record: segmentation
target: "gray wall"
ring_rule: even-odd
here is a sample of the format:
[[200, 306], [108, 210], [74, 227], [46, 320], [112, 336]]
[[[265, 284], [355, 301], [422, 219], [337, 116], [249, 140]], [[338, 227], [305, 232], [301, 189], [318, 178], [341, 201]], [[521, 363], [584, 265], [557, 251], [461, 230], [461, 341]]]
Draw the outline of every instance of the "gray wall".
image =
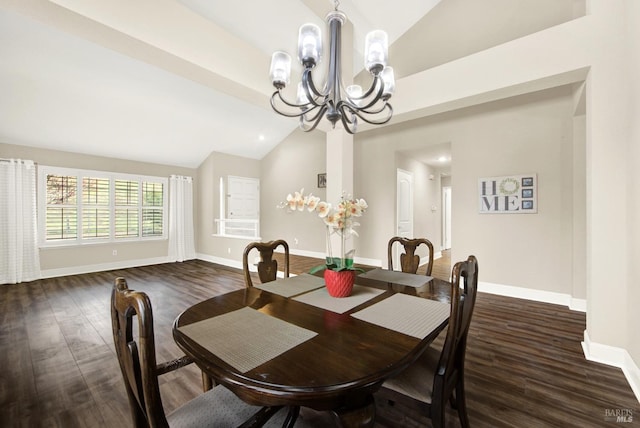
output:
[[260, 178], [261, 172], [261, 166], [260, 161], [221, 153], [214, 152], [199, 166], [197, 172], [198, 184], [194, 190], [195, 217], [196, 251], [200, 257], [210, 261], [223, 263], [234, 262], [236, 266], [240, 266], [242, 254], [245, 247], [250, 240], [246, 239], [213, 236], [217, 233], [215, 219], [220, 217], [220, 177], [224, 178], [225, 186], [229, 175], [251, 178]]
[[[360, 245], [364, 257], [385, 259], [386, 244], [395, 227], [395, 150], [452, 141], [452, 210], [453, 260], [463, 259], [470, 254], [476, 254], [482, 267], [482, 282], [507, 285], [585, 296], [584, 283], [577, 290], [573, 290], [573, 177], [584, 179], [584, 167], [574, 175], [572, 96], [571, 88], [563, 87], [427, 118], [362, 134], [357, 138], [357, 168], [356, 191], [369, 200], [370, 211], [362, 222]], [[538, 173], [538, 214], [478, 214], [477, 183], [479, 178], [524, 173]], [[440, 197], [434, 200], [441, 207]], [[439, 241], [439, 233], [433, 238]]]
[[301, 253], [310, 252], [323, 254], [325, 250], [325, 229], [322, 221], [314, 213], [304, 212], [289, 212], [285, 209], [276, 208], [278, 204], [286, 200], [287, 195], [304, 189], [305, 194], [312, 193], [323, 200], [327, 199], [325, 189], [317, 187], [317, 174], [326, 172], [326, 151], [325, 134], [319, 131], [308, 133], [296, 130], [265, 157], [261, 162], [262, 171], [261, 180], [261, 222], [264, 239], [285, 239], [293, 251]]
[[[640, 123], [637, 119], [640, 113], [640, 83], [637, 78], [640, 73], [640, 27], [637, 23], [637, 19], [640, 18], [640, 2], [629, 2], [630, 12], [627, 16], [628, 20], [627, 26], [631, 32], [628, 42], [632, 44], [629, 57], [630, 63], [631, 83], [628, 89], [629, 96], [633, 97], [633, 109], [630, 113], [631, 134], [630, 155], [628, 159], [630, 173], [626, 180], [635, 184], [630, 186], [627, 197], [630, 201], [628, 211], [630, 230], [628, 231], [629, 241], [627, 281], [629, 285], [629, 291], [627, 301], [627, 348], [636, 365], [640, 365], [640, 332], [638, 328], [640, 324], [640, 287], [637, 281], [637, 264], [640, 257], [640, 185], [640, 170], [637, 166], [640, 159]], [[636, 387], [640, 388], [640, 374], [635, 372]], [[640, 398], [640, 391], [636, 391], [636, 396]]]
[[[359, 134], [355, 141], [355, 196], [365, 198], [371, 207], [361, 219], [360, 236], [356, 242], [357, 256], [386, 263], [386, 244], [395, 232], [396, 168], [414, 171], [415, 193], [415, 236], [427, 236], [440, 250], [441, 240], [441, 200], [439, 174], [436, 170], [396, 152], [449, 140], [452, 145], [453, 239], [453, 260], [461, 259], [472, 253], [479, 257], [483, 270], [482, 281], [557, 292], [584, 299], [586, 295], [583, 276], [577, 281], [584, 241], [579, 241], [580, 227], [575, 233], [574, 214], [581, 204], [574, 204], [574, 187], [584, 193], [584, 164], [574, 161], [574, 146], [583, 147], [583, 120], [573, 119], [572, 88], [562, 87]], [[261, 178], [261, 230], [263, 240], [286, 238], [295, 252], [323, 254], [325, 250], [324, 226], [314, 213], [290, 212], [275, 207], [289, 194], [302, 188], [324, 199], [324, 189], [317, 188], [317, 174], [326, 171], [325, 134], [295, 131], [261, 161], [213, 152], [197, 170], [163, 166], [0, 144], [2, 156], [29, 158], [42, 164], [166, 176], [173, 173], [195, 176], [196, 250], [204, 259], [240, 262], [242, 251], [249, 240], [215, 237], [215, 220], [219, 212], [219, 178], [229, 175]], [[530, 172], [538, 173], [538, 213], [526, 215], [480, 215], [477, 211], [477, 178]], [[162, 257], [167, 255], [166, 240], [148, 243], [120, 244], [117, 258], [111, 255], [113, 244], [41, 250], [43, 270]], [[574, 125], [581, 136], [574, 141]]]

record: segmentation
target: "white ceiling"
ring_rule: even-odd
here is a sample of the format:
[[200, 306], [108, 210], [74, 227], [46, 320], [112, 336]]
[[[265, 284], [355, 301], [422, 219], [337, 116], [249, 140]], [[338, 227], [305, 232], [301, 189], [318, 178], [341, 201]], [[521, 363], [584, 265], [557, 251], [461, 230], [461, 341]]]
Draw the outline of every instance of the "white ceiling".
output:
[[411, 158], [438, 169], [440, 173], [446, 174], [450, 174], [451, 158], [451, 142], [446, 142], [444, 143], [427, 145], [419, 148], [405, 149], [399, 150], [397, 151], [407, 158]]
[[[52, 16], [46, 23], [0, 5], [0, 141], [46, 148], [189, 167], [196, 167], [213, 151], [260, 159], [296, 128], [297, 120], [282, 117], [271, 111], [266, 95], [262, 105], [244, 101], [136, 57], [129, 56], [74, 34], [62, 20]], [[291, 0], [213, 2], [206, 0], [179, 0], [189, 13], [193, 11], [262, 52], [267, 60], [274, 50], [285, 49], [295, 57], [298, 27], [305, 22], [314, 21], [324, 29], [324, 14], [333, 8], [333, 3], [326, 0], [307, 1]], [[375, 28], [385, 28], [393, 41], [440, 0], [406, 0], [406, 7], [396, 8], [389, 2], [378, 0], [344, 0], [339, 6], [355, 24], [354, 39], [362, 45], [365, 33]], [[255, 84], [267, 95], [271, 90], [266, 63], [260, 73], [264, 80]], [[70, 8], [74, 2], [59, 1]], [[237, 51], [238, 59], [244, 55], [242, 51]], [[185, 22], [184, 32], [191, 31]], [[323, 14], [319, 17], [312, 8]], [[144, 19], [138, 23], [144, 28]], [[102, 29], [96, 24], [96, 33]]]
[[[28, 0], [0, 0], [0, 142], [195, 168], [213, 151], [260, 159], [297, 128], [297, 120], [274, 114], [268, 103], [273, 89], [268, 77], [270, 54], [276, 50], [287, 50], [295, 59], [298, 27], [309, 20], [325, 28], [324, 18], [335, 2], [327, 0], [237, 0], [225, 2], [206, 0]], [[339, 7], [353, 24], [354, 76], [362, 69], [361, 52], [365, 33], [373, 29], [386, 29], [392, 42], [390, 64], [396, 66], [402, 77], [571, 19], [576, 0], [484, 0], [470, 3], [464, 0], [401, 0], [397, 2], [378, 0], [342, 0]], [[435, 154], [413, 150], [410, 155], [430, 164]], [[397, 93], [392, 100], [411, 95]]]
[[[0, 94], [0, 138], [5, 141], [55, 149], [192, 167], [196, 166], [214, 150], [259, 158], [268, 152], [273, 145], [290, 133], [292, 123], [258, 107], [241, 101], [166, 71], [20, 16], [4, 12], [0, 14], [0, 39], [11, 41], [0, 43]], [[261, 134], [270, 136], [270, 141], [258, 141]], [[218, 137], [233, 134], [235, 139]]]
[[[192, 10], [253, 45], [269, 56], [275, 50], [286, 50], [295, 58], [298, 30], [301, 25], [307, 22], [312, 22], [325, 29], [325, 14], [334, 8], [334, 1], [326, 0], [312, 2], [284, 0], [259, 1], [251, 0], [238, 0], [231, 2], [219, 2], [207, 0], [177, 0]], [[442, 0], [403, 0], [400, 7], [387, 0], [343, 0], [339, 2], [339, 10], [345, 12], [354, 29], [354, 48], [357, 52], [354, 61], [356, 66], [355, 70], [362, 69], [362, 55], [365, 35], [371, 30], [382, 29], [387, 32], [390, 44], [394, 42], [437, 4]], [[315, 14], [312, 9], [316, 10], [323, 15]]]

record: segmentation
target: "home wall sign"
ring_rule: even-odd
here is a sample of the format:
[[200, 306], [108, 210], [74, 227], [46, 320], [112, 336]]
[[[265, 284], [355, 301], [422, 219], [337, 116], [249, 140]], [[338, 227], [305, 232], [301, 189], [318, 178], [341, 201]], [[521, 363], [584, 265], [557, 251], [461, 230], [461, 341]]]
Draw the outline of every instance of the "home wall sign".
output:
[[498, 177], [480, 178], [478, 181], [479, 205], [479, 212], [482, 214], [499, 213], [503, 214], [508, 213], [518, 214], [537, 213], [537, 178], [536, 174], [524, 174]]

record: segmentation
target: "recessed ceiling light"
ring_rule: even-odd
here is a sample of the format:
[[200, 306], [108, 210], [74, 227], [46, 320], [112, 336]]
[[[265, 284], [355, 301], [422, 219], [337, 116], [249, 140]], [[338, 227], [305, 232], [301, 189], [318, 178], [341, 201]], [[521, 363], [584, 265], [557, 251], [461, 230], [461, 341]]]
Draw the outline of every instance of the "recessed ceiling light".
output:
[[445, 162], [449, 159], [445, 156], [440, 156], [438, 159], [439, 162]]
[[265, 139], [264, 135], [260, 134], [258, 138], [259, 138], [259, 141], [264, 141]]

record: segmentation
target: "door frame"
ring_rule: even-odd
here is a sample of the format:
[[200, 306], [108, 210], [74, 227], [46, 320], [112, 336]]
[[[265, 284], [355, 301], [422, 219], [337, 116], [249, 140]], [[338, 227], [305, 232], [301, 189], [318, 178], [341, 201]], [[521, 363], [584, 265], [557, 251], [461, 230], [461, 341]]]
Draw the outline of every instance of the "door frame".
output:
[[[397, 168], [396, 175], [396, 213], [395, 236], [407, 237], [408, 238], [413, 238], [414, 224], [414, 176], [413, 172]], [[400, 212], [402, 203], [401, 198], [403, 195], [401, 185], [405, 179], [409, 184], [409, 188], [408, 195], [409, 199], [408, 203], [409, 207], [408, 210], [409, 218], [408, 222], [410, 227], [409, 230], [402, 233], [400, 231]], [[399, 266], [399, 262], [400, 250], [398, 245], [396, 245], [393, 252], [393, 261], [396, 266]]]
[[447, 250], [451, 248], [451, 197], [452, 193], [451, 186], [443, 186], [442, 189], [442, 233], [442, 249]]

